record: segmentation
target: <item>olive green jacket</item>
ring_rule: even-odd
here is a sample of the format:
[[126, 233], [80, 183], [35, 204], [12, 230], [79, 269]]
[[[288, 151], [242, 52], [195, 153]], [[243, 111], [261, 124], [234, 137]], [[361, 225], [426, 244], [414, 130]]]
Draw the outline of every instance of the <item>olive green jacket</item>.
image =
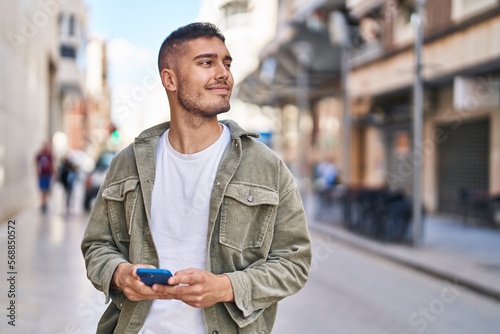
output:
[[[208, 333], [270, 333], [275, 320], [278, 301], [299, 291], [307, 281], [311, 258], [311, 245], [300, 195], [293, 177], [282, 161], [265, 145], [252, 138], [259, 135], [242, 130], [234, 121], [222, 121], [230, 128], [231, 140], [219, 165], [210, 200], [207, 259], [207, 270], [216, 274], [227, 274], [233, 286], [235, 302], [216, 304], [203, 310]], [[110, 288], [113, 274], [118, 264], [125, 262], [158, 266], [158, 257], [150, 229], [152, 191], [155, 180], [156, 153], [159, 137], [169, 127], [169, 123], [164, 123], [144, 131], [134, 142], [115, 157], [97, 197], [82, 243], [82, 251], [85, 259], [88, 277], [95, 287], [106, 295], [106, 299], [112, 301], [100, 320], [97, 333], [138, 333], [143, 325], [153, 301], [130, 301], [122, 292]]]

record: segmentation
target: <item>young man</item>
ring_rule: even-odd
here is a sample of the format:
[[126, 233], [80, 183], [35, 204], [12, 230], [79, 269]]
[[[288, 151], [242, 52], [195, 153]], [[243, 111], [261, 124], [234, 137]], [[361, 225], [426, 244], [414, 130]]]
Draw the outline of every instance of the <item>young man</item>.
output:
[[[311, 257], [311, 246], [300, 196], [292, 176], [281, 160], [264, 145], [253, 139], [257, 134], [245, 131], [232, 121], [218, 122], [217, 115], [228, 111], [233, 79], [230, 69], [232, 59], [224, 43], [224, 38], [216, 27], [207, 23], [194, 23], [174, 31], [162, 44], [158, 61], [161, 79], [169, 100], [171, 121], [144, 131], [135, 141], [116, 156], [96, 200], [82, 244], [88, 275], [93, 284], [113, 301], [102, 316], [97, 333], [270, 333], [274, 323], [278, 301], [300, 290], [307, 281]], [[174, 273], [166, 285], [156, 284], [150, 287], [142, 283], [136, 272], [141, 267], [154, 267], [167, 269]]]

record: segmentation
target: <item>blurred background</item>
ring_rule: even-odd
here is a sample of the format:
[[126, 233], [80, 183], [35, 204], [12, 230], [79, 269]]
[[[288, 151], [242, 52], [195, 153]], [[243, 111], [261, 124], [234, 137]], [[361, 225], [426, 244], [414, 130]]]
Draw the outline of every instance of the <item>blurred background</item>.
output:
[[[2, 258], [0, 266], [7, 279], [8, 220], [16, 221], [16, 326], [11, 326], [3, 315], [2, 333], [92, 333], [105, 306], [103, 298], [86, 279], [79, 245], [94, 199], [113, 156], [144, 129], [169, 119], [168, 102], [156, 68], [157, 52], [164, 38], [174, 29], [194, 21], [210, 21], [221, 28], [234, 61], [232, 67], [235, 83], [230, 112], [220, 117], [234, 119], [245, 129], [261, 133], [260, 139], [282, 157], [297, 179], [307, 212], [314, 248], [311, 281], [300, 293], [281, 302], [275, 333], [500, 333], [500, 0], [210, 0], [160, 1], [34, 0], [14, 1], [0, 0], [0, 243]], [[6, 280], [2, 278], [1, 310], [12, 301]], [[40, 192], [40, 173], [50, 180], [50, 192]]]

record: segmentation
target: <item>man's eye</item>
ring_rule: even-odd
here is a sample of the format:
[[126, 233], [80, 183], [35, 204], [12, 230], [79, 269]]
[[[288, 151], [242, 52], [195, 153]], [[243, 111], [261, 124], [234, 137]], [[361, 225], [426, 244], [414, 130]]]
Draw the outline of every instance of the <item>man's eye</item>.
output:
[[228, 64], [225, 64], [227, 68], [231, 68], [232, 64], [230, 63], [226, 63]]
[[207, 65], [208, 66], [212, 64], [212, 62], [210, 61], [204, 61], [200, 63], [203, 65]]

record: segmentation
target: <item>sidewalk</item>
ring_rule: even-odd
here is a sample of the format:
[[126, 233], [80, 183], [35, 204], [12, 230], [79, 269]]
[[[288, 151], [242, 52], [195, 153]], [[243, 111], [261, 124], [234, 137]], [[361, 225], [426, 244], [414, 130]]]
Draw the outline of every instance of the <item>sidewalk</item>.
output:
[[[328, 234], [333, 237], [352, 246], [386, 258], [415, 269], [455, 283], [487, 296], [500, 300], [500, 230], [485, 227], [473, 226], [464, 226], [462, 222], [442, 215], [435, 214], [425, 217], [423, 242], [419, 248], [414, 248], [406, 244], [390, 243], [384, 243], [355, 234], [343, 228], [340, 223], [322, 222], [309, 219], [309, 228]], [[312, 199], [306, 199], [305, 207], [309, 217], [313, 217], [311, 209], [315, 203], [310, 204]]]
[[[11, 270], [7, 265], [7, 221], [0, 223], [0, 256], [4, 276], [9, 271], [15, 272], [15, 293], [8, 295], [6, 278], [2, 278], [0, 289], [6, 293], [0, 294], [0, 306], [5, 310], [12, 305], [16, 308], [12, 319], [4, 316], [5, 320], [0, 322], [0, 333], [95, 333], [96, 324], [105, 308], [104, 295], [96, 290], [87, 278], [84, 261], [80, 247], [83, 234], [87, 224], [88, 216], [82, 209], [83, 182], [75, 184], [73, 200], [69, 212], [65, 205], [64, 191], [59, 183], [54, 183], [49, 203], [49, 208], [46, 214], [41, 213], [39, 204], [34, 204], [11, 216], [9, 220], [15, 220], [15, 262]], [[15, 320], [15, 328], [8, 324], [7, 320]]]

